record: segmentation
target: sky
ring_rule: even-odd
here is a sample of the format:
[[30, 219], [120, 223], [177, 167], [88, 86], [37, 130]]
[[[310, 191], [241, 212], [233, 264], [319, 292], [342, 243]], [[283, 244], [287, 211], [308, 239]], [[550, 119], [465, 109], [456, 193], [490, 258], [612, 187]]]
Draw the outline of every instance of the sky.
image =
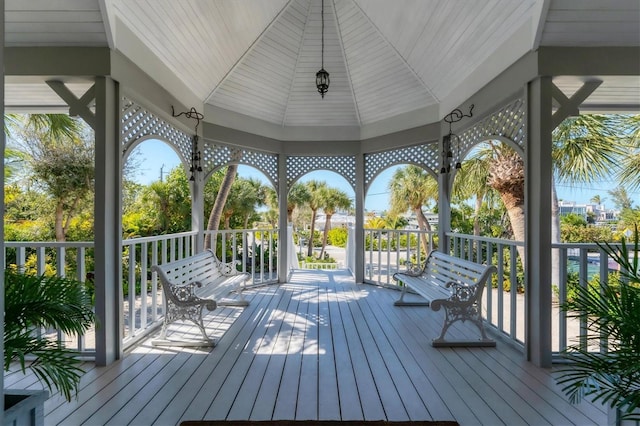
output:
[[[138, 183], [147, 184], [160, 179], [161, 173], [165, 176], [171, 170], [180, 164], [178, 156], [166, 143], [158, 140], [148, 140], [135, 147], [141, 153], [136, 158], [140, 163], [135, 179]], [[572, 187], [560, 184], [556, 185], [559, 199], [580, 204], [587, 204], [594, 195], [598, 195], [605, 200], [605, 208], [615, 208], [607, 191], [616, 187], [615, 181], [592, 182], [591, 184]], [[379, 212], [388, 210], [389, 202], [387, 185], [397, 166], [385, 170], [375, 178], [371, 185], [365, 200], [365, 210]], [[355, 194], [348, 182], [341, 176], [334, 172], [322, 171], [314, 171], [302, 177], [301, 182], [313, 179], [327, 182], [331, 186], [342, 190], [353, 198]], [[269, 184], [267, 178], [258, 170], [248, 166], [240, 165], [238, 169], [238, 175], [247, 178], [254, 178], [262, 180], [265, 184]], [[629, 194], [636, 205], [640, 204], [640, 193], [636, 192]]]

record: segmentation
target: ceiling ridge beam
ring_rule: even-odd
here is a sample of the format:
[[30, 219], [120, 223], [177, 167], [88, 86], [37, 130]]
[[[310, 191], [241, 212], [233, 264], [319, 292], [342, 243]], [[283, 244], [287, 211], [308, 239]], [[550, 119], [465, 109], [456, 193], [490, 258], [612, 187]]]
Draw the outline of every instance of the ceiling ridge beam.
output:
[[307, 15], [306, 13], [303, 33], [299, 43], [298, 50], [296, 58], [296, 62], [290, 83], [290, 86], [287, 94], [287, 98], [285, 104], [285, 110], [283, 116], [282, 123], [282, 127], [285, 127], [286, 122], [289, 109], [289, 101], [291, 97], [292, 90], [294, 86], [295, 82], [296, 74], [295, 70], [297, 69], [302, 51], [307, 30], [309, 21], [311, 6], [311, 0], [308, 0]]
[[392, 50], [401, 62], [409, 69], [411, 73], [421, 84], [427, 92], [436, 102], [436, 103], [440, 103], [441, 101], [426, 83], [414, 69], [406, 60], [395, 47], [382, 32], [363, 9], [360, 6], [358, 2], [354, 0], [355, 6], [360, 10], [363, 15], [379, 35], [382, 39]]
[[288, 0], [287, 2], [271, 21], [256, 38], [241, 56], [235, 63], [227, 72], [225, 75], [216, 85], [204, 99], [204, 103], [208, 103], [217, 91], [222, 85], [240, 65], [249, 54], [252, 53], [255, 48], [265, 35], [273, 26], [283, 14], [284, 12], [294, 0]]
[[335, 0], [331, 1], [333, 8], [333, 14], [338, 35], [339, 43], [345, 65], [346, 74], [352, 98], [357, 120], [358, 125], [362, 127], [361, 115], [359, 109], [357, 100], [353, 85], [348, 58], [344, 49], [344, 45], [341, 27], [338, 16], [335, 4]]

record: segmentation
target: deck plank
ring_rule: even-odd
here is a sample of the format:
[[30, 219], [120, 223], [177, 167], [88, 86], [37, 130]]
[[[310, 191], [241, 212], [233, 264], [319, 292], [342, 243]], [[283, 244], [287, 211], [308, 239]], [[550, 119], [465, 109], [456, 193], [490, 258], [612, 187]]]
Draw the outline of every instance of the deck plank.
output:
[[[220, 408], [215, 412], [211, 412], [212, 419], [225, 418], [228, 413], [228, 408], [235, 397], [242, 378], [239, 371], [246, 371], [252, 356], [245, 353], [245, 348], [259, 338], [260, 334], [264, 334], [266, 328], [264, 327], [268, 312], [277, 306], [278, 297], [273, 297], [274, 292], [270, 291], [271, 297], [265, 300], [266, 304], [256, 307], [249, 316], [243, 316], [246, 320], [241, 322], [243, 326], [241, 331], [237, 334], [225, 334], [220, 342], [227, 339], [228, 344], [224, 346], [225, 351], [216, 351], [217, 346], [209, 355], [203, 364], [205, 368], [197, 373], [205, 380], [199, 379], [200, 385], [185, 413], [178, 418], [170, 417], [163, 420], [168, 424], [175, 424], [185, 420], [199, 420], [204, 419], [206, 415], [213, 408], [213, 403], [218, 396], [229, 404], [225, 407]], [[211, 365], [210, 359], [215, 359], [215, 366]], [[189, 386], [193, 386], [190, 381]], [[219, 402], [215, 408], [219, 407]]]
[[285, 292], [286, 297], [282, 298], [288, 302], [286, 308], [281, 315], [281, 322], [279, 331], [274, 341], [265, 374], [260, 384], [254, 404], [249, 417], [252, 420], [271, 420], [273, 416], [277, 397], [284, 368], [285, 362], [290, 340], [294, 329], [296, 314], [298, 310], [299, 298], [292, 298], [293, 292]]
[[336, 350], [333, 342], [332, 327], [331, 328], [332, 320], [330, 312], [330, 307], [329, 290], [327, 286], [320, 286], [319, 292], [318, 339], [319, 348], [318, 371], [318, 418], [321, 420], [340, 420], [340, 407], [338, 381], [336, 363]]
[[[426, 307], [394, 307], [397, 292], [380, 287], [354, 284], [342, 271], [293, 273], [290, 283], [249, 289], [246, 293], [251, 302], [247, 308], [221, 308], [205, 316], [207, 332], [220, 340], [215, 348], [153, 347], [147, 339], [120, 360], [106, 367], [87, 366], [78, 397], [68, 404], [58, 393], [45, 402], [45, 425], [96, 424], [167, 425], [190, 419], [253, 419], [406, 420], [456, 420], [462, 425], [489, 424], [603, 424], [606, 418], [603, 407], [586, 402], [571, 405], [556, 384], [552, 369], [541, 369], [526, 361], [521, 353], [499, 338], [497, 348], [433, 348], [430, 344], [442, 325], [442, 312], [434, 312]], [[6, 373], [7, 383], [37, 388], [41, 385], [30, 374]], [[475, 338], [478, 332], [472, 326], [458, 325], [450, 331], [455, 338]], [[172, 334], [198, 337], [198, 329], [189, 325], [172, 327]]]
[[273, 414], [273, 419], [277, 420], [294, 419], [296, 418], [297, 399], [302, 361], [302, 352], [305, 340], [304, 330], [306, 329], [307, 320], [306, 316], [309, 308], [309, 302], [305, 295], [308, 290], [308, 286], [298, 286], [299, 292], [293, 296], [299, 299], [298, 310], [294, 313], [293, 331], [290, 336], [288, 349], [285, 358], [284, 367], [277, 396]]
[[328, 290], [327, 294], [329, 301], [329, 312], [331, 324], [331, 334], [333, 339], [335, 366], [338, 389], [338, 396], [341, 420], [364, 420], [364, 416], [356, 378], [355, 369], [352, 362], [352, 358], [347, 341], [347, 337], [341, 312], [339, 305], [343, 303], [344, 297], [343, 293], [334, 288]]

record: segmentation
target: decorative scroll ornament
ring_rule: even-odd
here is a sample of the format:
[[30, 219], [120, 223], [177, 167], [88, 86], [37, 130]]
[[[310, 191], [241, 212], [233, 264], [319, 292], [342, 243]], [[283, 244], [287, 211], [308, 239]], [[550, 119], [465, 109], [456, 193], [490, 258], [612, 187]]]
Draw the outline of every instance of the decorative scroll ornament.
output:
[[190, 172], [191, 172], [190, 181], [195, 181], [195, 176], [196, 172], [202, 172], [201, 159], [202, 158], [201, 153], [198, 147], [198, 128], [200, 121], [204, 119], [204, 115], [198, 111], [193, 107], [188, 111], [183, 112], [176, 114], [173, 105], [172, 108], [172, 117], [178, 117], [184, 115], [186, 118], [195, 119], [196, 123], [194, 131], [194, 135], [192, 139], [191, 157], [191, 161]]
[[456, 155], [455, 166], [456, 170], [461, 168], [460, 149], [461, 142], [459, 137], [452, 132], [452, 123], [461, 121], [465, 117], [472, 117], [472, 111], [474, 107], [473, 103], [469, 109], [469, 113], [465, 114], [458, 108], [454, 109], [451, 113], [444, 117], [444, 121], [449, 124], [449, 133], [443, 137], [442, 165], [440, 173], [449, 173], [451, 169], [451, 163], [453, 159], [452, 145], [455, 141]]

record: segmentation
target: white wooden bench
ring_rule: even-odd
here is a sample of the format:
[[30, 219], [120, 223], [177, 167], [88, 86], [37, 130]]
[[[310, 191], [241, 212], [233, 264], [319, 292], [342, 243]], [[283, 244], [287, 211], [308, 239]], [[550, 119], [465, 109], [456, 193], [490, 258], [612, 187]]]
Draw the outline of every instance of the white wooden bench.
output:
[[[201, 253], [176, 261], [152, 266], [152, 270], [157, 273], [162, 285], [164, 295], [165, 315], [159, 339], [153, 341], [153, 345], [198, 346], [215, 346], [215, 342], [207, 336], [202, 317], [204, 307], [211, 311], [215, 310], [218, 306], [247, 306], [248, 304], [241, 292], [250, 276], [236, 270], [236, 262], [222, 263], [211, 250], [206, 250]], [[203, 341], [188, 341], [168, 340], [166, 337], [168, 325], [179, 320], [189, 320], [197, 325], [203, 337]], [[233, 292], [240, 292], [240, 300], [224, 299]]]
[[[436, 347], [449, 346], [495, 346], [495, 341], [487, 337], [483, 324], [482, 311], [482, 295], [486, 284], [492, 273], [497, 272], [496, 266], [490, 265], [483, 265], [455, 257], [433, 250], [428, 257], [422, 270], [395, 273], [393, 277], [402, 287], [400, 298], [395, 302], [395, 306], [410, 305], [430, 305], [433, 310], [438, 311], [442, 306], [446, 314], [440, 336], [432, 341], [432, 345]], [[470, 321], [478, 327], [482, 337], [478, 340], [446, 340], [445, 335], [451, 325], [458, 321]], [[406, 302], [404, 298], [409, 289], [423, 297], [427, 302]]]

